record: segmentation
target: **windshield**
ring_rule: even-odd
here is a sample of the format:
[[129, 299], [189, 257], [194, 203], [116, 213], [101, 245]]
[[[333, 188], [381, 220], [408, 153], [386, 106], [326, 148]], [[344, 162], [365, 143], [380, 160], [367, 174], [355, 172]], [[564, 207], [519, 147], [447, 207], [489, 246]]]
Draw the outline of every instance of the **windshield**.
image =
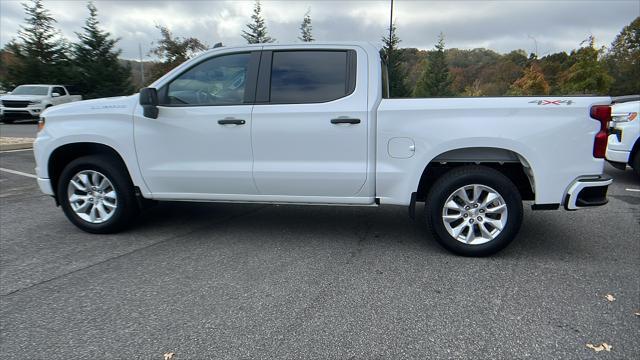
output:
[[29, 86], [24, 85], [16, 87], [12, 93], [12, 95], [47, 95], [48, 93], [48, 89], [50, 89], [46, 86]]

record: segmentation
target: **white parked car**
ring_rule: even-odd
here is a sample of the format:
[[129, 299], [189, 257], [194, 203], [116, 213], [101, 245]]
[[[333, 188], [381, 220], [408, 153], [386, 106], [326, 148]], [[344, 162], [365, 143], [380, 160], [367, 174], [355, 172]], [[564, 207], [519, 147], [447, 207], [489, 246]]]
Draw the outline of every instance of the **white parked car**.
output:
[[132, 222], [145, 200], [166, 200], [374, 206], [388, 204], [406, 206], [413, 217], [416, 202], [426, 202], [426, 219], [436, 239], [447, 249], [467, 256], [483, 256], [501, 250], [515, 238], [523, 218], [523, 200], [531, 201], [535, 210], [576, 209], [606, 204], [606, 191], [612, 180], [603, 173], [611, 99], [607, 97], [539, 97], [388, 99], [387, 73], [376, 48], [368, 43], [316, 43], [289, 45], [262, 45], [216, 48], [186, 62], [135, 95], [58, 106], [44, 111], [34, 148], [39, 186], [44, 193], [54, 196], [71, 222], [87, 232], [104, 233], [120, 230]]
[[[636, 174], [640, 177], [640, 119], [638, 119], [640, 112], [640, 100], [635, 100], [616, 103], [612, 106], [612, 119], [606, 155], [606, 159], [614, 166], [622, 170], [626, 169], [627, 165], [631, 166]], [[636, 99], [640, 97], [636, 96]]]
[[4, 95], [0, 97], [0, 116], [5, 123], [11, 123], [18, 119], [37, 119], [44, 110], [55, 105], [82, 100], [82, 95], [71, 95], [66, 86], [60, 85], [20, 85], [13, 90], [10, 95]]

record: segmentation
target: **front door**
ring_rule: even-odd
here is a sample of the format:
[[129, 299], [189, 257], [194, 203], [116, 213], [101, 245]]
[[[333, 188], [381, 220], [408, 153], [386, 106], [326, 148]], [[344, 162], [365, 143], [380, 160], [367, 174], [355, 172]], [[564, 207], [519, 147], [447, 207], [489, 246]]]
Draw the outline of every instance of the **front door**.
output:
[[208, 58], [191, 67], [159, 89], [158, 94], [160, 104], [158, 119], [145, 118], [139, 105], [136, 110], [135, 121], [135, 145], [139, 163], [144, 180], [154, 197], [160, 199], [223, 199], [226, 194], [253, 194], [257, 192], [252, 177], [251, 128], [252, 103], [255, 90], [255, 79], [260, 53], [256, 52], [228, 53]]

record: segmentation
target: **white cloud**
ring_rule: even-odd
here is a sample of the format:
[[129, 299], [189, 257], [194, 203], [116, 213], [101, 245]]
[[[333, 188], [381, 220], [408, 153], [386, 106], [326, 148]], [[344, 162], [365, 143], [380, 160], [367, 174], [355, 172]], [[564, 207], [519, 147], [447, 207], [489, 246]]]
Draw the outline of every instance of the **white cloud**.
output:
[[[410, 1], [396, 0], [394, 14], [403, 46], [431, 49], [439, 33], [444, 32], [448, 47], [470, 48], [486, 47], [502, 52], [520, 48], [531, 51], [535, 48], [533, 38], [537, 40], [539, 54], [573, 49], [590, 34], [594, 35], [600, 45], [608, 45], [622, 28], [640, 14], [640, 2], [632, 0], [606, 1], [574, 1], [570, 0], [544, 1]], [[121, 40], [119, 44], [125, 58], [138, 58], [138, 43], [147, 51], [152, 41], [159, 37], [155, 24], [167, 25], [176, 36], [196, 37], [210, 45], [220, 42], [227, 44], [243, 44], [241, 34], [252, 13], [253, 1], [120, 1], [98, 0], [96, 4], [103, 27]], [[263, 12], [271, 35], [281, 43], [297, 41], [299, 23], [307, 9], [311, 10], [315, 38], [319, 40], [368, 41], [379, 43], [388, 25], [389, 1], [316, 1], [262, 1]], [[44, 0], [44, 4], [58, 21], [58, 27], [67, 38], [75, 40], [75, 32], [80, 31], [87, 13], [85, 1]], [[19, 0], [0, 0], [0, 45], [2, 46], [15, 36], [24, 16]]]

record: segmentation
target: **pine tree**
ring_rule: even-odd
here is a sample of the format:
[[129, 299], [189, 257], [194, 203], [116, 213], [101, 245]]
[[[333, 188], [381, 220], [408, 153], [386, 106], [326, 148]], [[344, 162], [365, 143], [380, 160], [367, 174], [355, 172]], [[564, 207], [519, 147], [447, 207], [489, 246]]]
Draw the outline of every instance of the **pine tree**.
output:
[[545, 78], [540, 66], [536, 62], [532, 62], [531, 67], [525, 68], [523, 76], [514, 82], [509, 89], [508, 95], [549, 95], [550, 87]]
[[260, 1], [256, 1], [255, 4], [253, 14], [251, 18], [253, 22], [246, 25], [249, 31], [243, 31], [242, 37], [250, 44], [265, 43], [271, 43], [276, 40], [268, 36], [267, 28], [264, 19], [261, 14], [261, 6]]
[[444, 50], [445, 44], [443, 34], [440, 34], [435, 50], [423, 66], [423, 71], [417, 83], [413, 93], [415, 97], [441, 97], [453, 95], [451, 88], [452, 81], [446, 60]]
[[32, 0], [30, 4], [22, 4], [27, 16], [25, 20], [27, 26], [21, 26], [18, 35], [19, 41], [12, 41], [6, 45], [6, 50], [15, 55], [16, 61], [8, 64], [7, 71], [8, 82], [14, 85], [29, 83], [66, 83], [69, 68], [67, 52], [68, 46], [54, 27], [55, 20], [43, 5], [42, 0]]
[[298, 39], [304, 42], [310, 42], [314, 41], [314, 39], [312, 35], [312, 27], [311, 22], [310, 11], [307, 11], [300, 26], [301, 34], [301, 35]]
[[390, 97], [395, 98], [410, 97], [411, 93], [406, 84], [407, 72], [404, 66], [402, 53], [398, 47], [398, 45], [401, 41], [396, 34], [396, 26], [394, 22], [390, 30], [391, 34], [390, 37], [386, 36], [382, 36], [383, 47], [380, 53], [387, 64], [387, 68], [389, 80], [389, 85]]
[[582, 43], [586, 45], [577, 50], [572, 52], [571, 56], [575, 58], [576, 62], [566, 71], [562, 74], [562, 89], [564, 94], [607, 94], [614, 79], [608, 73], [603, 63], [600, 58], [604, 50], [595, 48], [595, 40], [593, 36], [590, 36]]
[[98, 12], [94, 4], [90, 1], [87, 6], [90, 16], [86, 19], [83, 33], [76, 33], [79, 39], [78, 43], [73, 44], [74, 63], [78, 78], [76, 82], [84, 97], [88, 99], [102, 97], [126, 95], [133, 91], [130, 80], [131, 71], [130, 67], [122, 66], [118, 60], [121, 50], [114, 49], [116, 44], [119, 40], [111, 38], [111, 34], [99, 28]]

